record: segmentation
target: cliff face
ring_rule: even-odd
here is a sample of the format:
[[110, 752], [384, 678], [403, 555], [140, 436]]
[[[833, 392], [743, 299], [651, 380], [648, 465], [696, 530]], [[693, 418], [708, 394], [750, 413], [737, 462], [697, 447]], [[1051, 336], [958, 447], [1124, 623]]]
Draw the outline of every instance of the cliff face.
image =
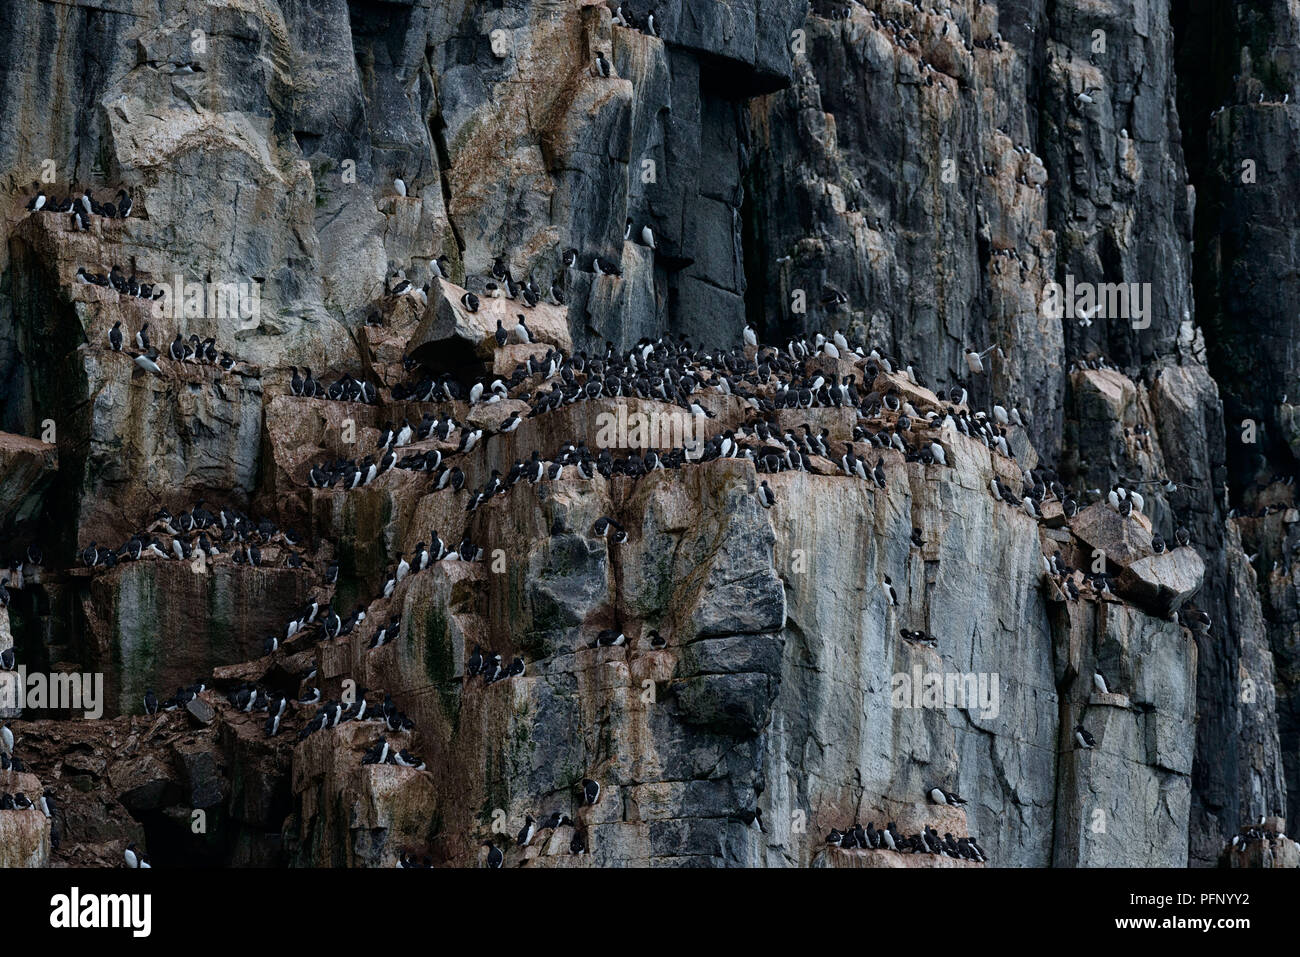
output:
[[[62, 806], [50, 822], [0, 823], [0, 863], [114, 863], [133, 839], [164, 863], [392, 865], [404, 851], [456, 866], [481, 863], [483, 842], [559, 811], [573, 820], [506, 854], [507, 864], [877, 866], [960, 861], [827, 848], [825, 832], [861, 821], [976, 836], [993, 864], [1015, 866], [1210, 865], [1243, 822], [1300, 814], [1300, 616], [1293, 556], [1292, 454], [1288, 353], [1289, 144], [1287, 91], [1298, 26], [1283, 3], [1261, 19], [1182, 23], [1165, 4], [836, 2], [690, 0], [647, 8], [583, 2], [144, 2], [14, 4], [0, 47], [7, 238], [0, 259], [0, 556], [18, 567], [0, 639], [29, 670], [104, 673], [105, 717], [94, 722], [30, 708], [14, 727], [36, 791], [50, 787]], [[951, 428], [927, 431], [946, 453], [942, 466], [854, 443], [887, 473], [886, 487], [849, 478], [819, 455], [808, 469], [760, 475], [748, 459], [720, 459], [649, 474], [522, 483], [470, 513], [470, 487], [572, 441], [598, 447], [601, 415], [677, 408], [649, 400], [597, 397], [498, 428], [550, 386], [543, 375], [498, 404], [414, 400], [401, 385], [444, 372], [501, 376], [551, 347], [593, 355], [680, 333], [709, 350], [738, 348], [747, 321], [765, 343], [832, 330], [903, 361], [892, 375], [849, 355], [810, 364], [867, 392], [899, 389], [920, 415], [953, 407], [947, 389], [966, 388], [969, 409], [1011, 408], [1010, 458]], [[82, 548], [108, 546], [197, 503], [242, 509], [296, 535], [263, 546], [260, 565], [149, 556], [108, 569], [78, 567]], [[226, 696], [246, 684], [289, 695], [391, 697], [414, 727], [388, 736], [428, 769], [361, 763], [381, 729], [363, 722], [273, 738]], [[398, 468], [355, 490], [312, 488], [316, 463], [373, 454], [383, 427], [429, 413], [489, 432], [477, 447], [458, 453], [458, 435], [415, 443], [465, 470], [466, 490], [436, 490], [428, 475]], [[254, 307], [159, 318], [151, 303], [76, 278], [116, 266], [154, 284], [233, 283]], [[495, 261], [565, 299], [528, 312], [539, 346], [496, 347], [490, 333], [524, 307], [484, 293]], [[174, 335], [213, 337], [233, 367], [171, 361], [160, 375], [139, 371], [130, 340], [145, 321], [164, 355]], [[1042, 463], [1081, 496], [1076, 517], [1047, 502], [1038, 518], [989, 493]], [[35, 190], [76, 198], [88, 186], [101, 201], [125, 187], [134, 211], [75, 231], [68, 216], [24, 209]], [[1051, 284], [1132, 284], [1132, 315], [1046, 311]], [[262, 645], [313, 600], [367, 616], [350, 636]], [[390, 567], [434, 534], [485, 549], [480, 562], [437, 562], [382, 595]], [[375, 405], [292, 395], [290, 367], [377, 384]], [[856, 439], [853, 408], [777, 409], [781, 429], [827, 431], [835, 450]], [[709, 438], [752, 421], [744, 399], [705, 388]], [[527, 663], [524, 675], [489, 684], [465, 673], [475, 645]], [[1057, 550], [1073, 569], [1112, 576], [1075, 599], [1043, 565]], [[163, 697], [201, 677], [208, 689], [176, 712], [141, 715], [146, 689]], [[1142, 488], [1145, 514], [1124, 518], [1103, 503], [1115, 482]], [[1226, 187], [1244, 136], [1258, 160], [1258, 184]], [[927, 803], [936, 785], [966, 797], [964, 809]], [[397, 617], [401, 639], [370, 650], [375, 630]], [[621, 522], [627, 541], [592, 534], [602, 515]], [[589, 647], [604, 628], [625, 634], [625, 645]], [[424, 297], [390, 295], [398, 270]], [[120, 320], [128, 351], [108, 350], [106, 334]], [[578, 800], [583, 778], [602, 783], [597, 804]], [[1242, 445], [1242, 416], [1259, 425], [1259, 443]], [[296, 733], [316, 710], [303, 704], [286, 721]], [[978, 375], [966, 354], [993, 345]], [[954, 694], [927, 699], [928, 675]], [[924, 630], [938, 647], [898, 637]]]

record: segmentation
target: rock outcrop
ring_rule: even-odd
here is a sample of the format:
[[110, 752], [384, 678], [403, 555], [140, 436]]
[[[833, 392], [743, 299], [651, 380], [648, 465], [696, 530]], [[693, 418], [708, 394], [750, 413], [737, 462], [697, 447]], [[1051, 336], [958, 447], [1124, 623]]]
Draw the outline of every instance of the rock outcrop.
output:
[[[9, 576], [0, 640], [27, 674], [102, 674], [102, 717], [58, 705], [1, 711], [28, 768], [0, 791], [53, 794], [58, 811], [0, 810], [0, 865], [116, 865], [127, 842], [147, 846], [155, 864], [389, 866], [408, 859], [477, 867], [493, 842], [511, 866], [981, 866], [1297, 866], [1286, 838], [1231, 842], [1241, 822], [1300, 816], [1300, 617], [1293, 396], [1289, 99], [1300, 43], [1294, 11], [1273, 3], [1271, 46], [1245, 20], [1193, 21], [1170, 4], [958, 3], [935, 9], [898, 1], [707, 0], [646, 4], [564, 3], [123, 1], [110, 9], [41, 0], [16, 8], [0, 41], [6, 241], [0, 254], [0, 574]], [[856, 347], [807, 357], [796, 372], [857, 390], [855, 401], [775, 402], [782, 359], [741, 344], [746, 325], [780, 350], [793, 338], [841, 334]], [[713, 453], [661, 470], [579, 474], [577, 448], [627, 460], [634, 415], [667, 429], [649, 442], [664, 458], [696, 429]], [[830, 829], [894, 822], [900, 833], [978, 838], [981, 856], [828, 846]], [[679, 397], [647, 372], [685, 337], [714, 363]], [[89, 188], [98, 203], [130, 192], [130, 217], [27, 211], [38, 189], [55, 205]], [[308, 728], [328, 701], [406, 716]], [[537, 453], [545, 469], [480, 502], [477, 491]], [[631, 349], [640, 373], [603, 390], [597, 365]], [[467, 667], [477, 648], [525, 671], [490, 683]], [[479, 556], [395, 574], [434, 543]], [[527, 817], [563, 816], [521, 849], [512, 840]], [[1100, 297], [1050, 311], [1053, 284]], [[1130, 515], [1106, 501], [1117, 485], [1143, 498]], [[374, 480], [318, 481], [351, 460]], [[169, 359], [175, 338], [216, 358]], [[161, 371], [136, 359], [144, 324]], [[1209, 39], [1218, 30], [1243, 51], [1230, 62]], [[417, 431], [386, 463], [387, 432]], [[964, 795], [962, 807], [932, 803], [935, 786]], [[863, 461], [865, 481], [840, 468], [846, 450]], [[411, 761], [366, 760], [385, 744]], [[806, 424], [815, 444], [790, 468]], [[750, 457], [717, 454], [736, 435]]]

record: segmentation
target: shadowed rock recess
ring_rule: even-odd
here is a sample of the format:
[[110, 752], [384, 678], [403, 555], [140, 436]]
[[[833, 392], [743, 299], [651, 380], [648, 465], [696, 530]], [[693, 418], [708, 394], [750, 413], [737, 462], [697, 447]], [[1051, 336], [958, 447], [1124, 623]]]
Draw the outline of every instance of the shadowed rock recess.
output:
[[244, 866], [1297, 867], [1300, 850], [1284, 833], [1300, 815], [1300, 516], [1292, 484], [1299, 452], [1300, 14], [1293, 3], [1216, 4], [1203, 16], [1152, 2], [819, 0], [497, 0], [29, 0], [6, 3], [0, 55], [5, 240], [0, 265], [0, 866]]

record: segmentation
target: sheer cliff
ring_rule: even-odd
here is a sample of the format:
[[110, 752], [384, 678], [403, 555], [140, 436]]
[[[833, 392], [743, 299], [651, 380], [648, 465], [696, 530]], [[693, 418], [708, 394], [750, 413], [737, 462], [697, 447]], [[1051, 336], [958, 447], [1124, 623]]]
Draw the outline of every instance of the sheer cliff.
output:
[[[6, 242], [0, 248], [0, 557], [9, 579], [0, 640], [25, 675], [102, 675], [102, 710], [0, 701], [23, 766], [0, 790], [50, 796], [57, 810], [0, 810], [0, 864], [115, 865], [133, 841], [159, 865], [483, 865], [490, 843], [510, 866], [1121, 866], [1296, 865], [1286, 839], [1230, 843], [1246, 823], [1277, 833], [1300, 814], [1300, 517], [1292, 491], [1297, 439], [1295, 156], [1300, 19], [1284, 2], [1198, 12], [1170, 3], [727, 0], [448, 0], [1, 0], [0, 87]], [[830, 846], [827, 831], [893, 822], [898, 832], [976, 837], [981, 853], [910, 853]], [[649, 442], [669, 468], [646, 467], [645, 444], [601, 432], [639, 411], [703, 429], [703, 459], [673, 459], [681, 434]], [[482, 655], [501, 655], [503, 677], [485, 680]], [[531, 816], [542, 829], [521, 848], [514, 838]]]

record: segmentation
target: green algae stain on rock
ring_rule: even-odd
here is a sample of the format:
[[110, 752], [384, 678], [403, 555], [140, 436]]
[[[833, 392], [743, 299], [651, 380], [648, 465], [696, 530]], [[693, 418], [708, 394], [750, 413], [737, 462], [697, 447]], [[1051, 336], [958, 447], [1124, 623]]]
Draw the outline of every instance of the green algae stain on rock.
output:
[[424, 663], [426, 675], [438, 693], [444, 713], [454, 726], [459, 722], [459, 697], [455, 685], [455, 665], [448, 633], [448, 623], [446, 613], [442, 606], [431, 600], [424, 618]]
[[343, 512], [343, 524], [338, 540], [339, 579], [335, 595], [335, 609], [350, 608], [369, 601], [383, 582], [368, 580], [363, 570], [372, 578], [376, 575], [374, 570], [386, 567], [387, 555], [383, 545], [383, 531], [392, 520], [392, 499], [386, 495], [364, 495], [350, 499]]
[[526, 698], [513, 708], [509, 718], [508, 753], [507, 758], [513, 779], [529, 780], [533, 767], [533, 756], [538, 747], [538, 742], [532, 733], [536, 717], [533, 711], [530, 699]]
[[236, 608], [238, 582], [232, 582], [232, 572], [228, 567], [212, 568], [209, 575], [194, 574], [195, 579], [204, 590], [208, 616], [207, 637], [210, 651], [216, 661], [238, 660], [242, 655], [235, 640]]
[[134, 568], [118, 580], [118, 598], [114, 628], [114, 642], [111, 655], [121, 677], [118, 708], [125, 713], [137, 711], [146, 689], [151, 685], [159, 663], [158, 637], [153, 624], [159, 621], [155, 569], [141, 566], [138, 571]]
[[490, 743], [484, 759], [484, 779], [486, 786], [484, 802], [480, 809], [480, 819], [491, 825], [495, 810], [499, 808], [508, 808], [510, 804], [509, 779], [507, 771], [507, 757], [504, 750], [492, 747]]
[[677, 584], [672, 571], [674, 552], [668, 552], [656, 556], [654, 570], [646, 575], [645, 583], [648, 587], [644, 591], [644, 605], [638, 605], [637, 611], [645, 615], [662, 613], [670, 606]]

